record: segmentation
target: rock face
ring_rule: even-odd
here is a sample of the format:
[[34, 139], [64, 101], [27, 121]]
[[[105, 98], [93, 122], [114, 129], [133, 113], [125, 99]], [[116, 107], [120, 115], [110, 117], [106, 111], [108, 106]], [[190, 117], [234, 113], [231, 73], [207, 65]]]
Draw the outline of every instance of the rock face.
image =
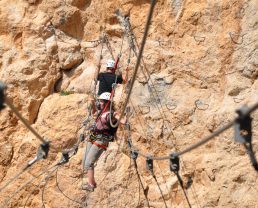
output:
[[[50, 152], [47, 159], [36, 163], [3, 190], [1, 188], [35, 157], [39, 144], [34, 135], [30, 133], [7, 107], [0, 112], [0, 199], [1, 207], [98, 207], [148, 207], [145, 195], [149, 201], [149, 207], [188, 207], [188, 203], [175, 174], [169, 171], [169, 161], [154, 161], [154, 179], [146, 167], [145, 159], [139, 156], [137, 160], [138, 171], [144, 188], [143, 193], [127, 147], [128, 132], [121, 126], [118, 132], [118, 138], [101, 157], [95, 169], [98, 186], [94, 193], [86, 193], [80, 190], [83, 175], [81, 165], [85, 144], [81, 145], [77, 154], [56, 172], [48, 169], [60, 160], [62, 150], [73, 147], [82, 131], [81, 124], [88, 117], [89, 97], [94, 88], [94, 76], [100, 63], [102, 72], [105, 68], [105, 61], [121, 54], [120, 69], [125, 74], [128, 63], [129, 78], [132, 76], [140, 46], [151, 1], [139, 0], [135, 1], [119, 0], [102, 1], [80, 0], [43, 0], [15, 1], [1, 0], [0, 6], [0, 79], [6, 86], [6, 94], [22, 114], [37, 131], [51, 142]], [[226, 124], [236, 116], [235, 110], [244, 104], [251, 105], [258, 101], [258, 49], [258, 2], [254, 0], [201, 0], [175, 1], [160, 0], [156, 4], [142, 59], [129, 103], [130, 109], [131, 136], [133, 143], [142, 153], [157, 156], [168, 156], [171, 152], [183, 150]], [[190, 204], [194, 207], [257, 207], [258, 185], [257, 174], [251, 165], [243, 146], [234, 141], [233, 127], [208, 143], [180, 157], [180, 172]], [[117, 9], [130, 19], [133, 37], [124, 34], [124, 29], [116, 15]], [[258, 110], [252, 113], [253, 123], [253, 149], [258, 157], [257, 129]], [[125, 100], [126, 87], [121, 85], [117, 88], [115, 100], [119, 110]], [[130, 51], [130, 37], [134, 39], [135, 49]], [[23, 185], [33, 177], [38, 177], [20, 190]]]

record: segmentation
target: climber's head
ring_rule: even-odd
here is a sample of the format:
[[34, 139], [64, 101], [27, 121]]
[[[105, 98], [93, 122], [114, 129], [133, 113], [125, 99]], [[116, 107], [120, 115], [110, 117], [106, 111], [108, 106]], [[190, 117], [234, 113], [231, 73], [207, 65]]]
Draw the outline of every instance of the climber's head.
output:
[[114, 72], [115, 62], [113, 59], [109, 59], [106, 64], [107, 71], [109, 71]]

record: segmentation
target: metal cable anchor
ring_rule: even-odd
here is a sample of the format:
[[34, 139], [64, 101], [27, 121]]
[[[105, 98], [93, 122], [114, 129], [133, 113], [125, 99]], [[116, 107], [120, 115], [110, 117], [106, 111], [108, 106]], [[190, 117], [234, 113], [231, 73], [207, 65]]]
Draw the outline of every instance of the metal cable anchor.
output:
[[39, 148], [38, 149], [37, 156], [36, 154], [35, 158], [28, 162], [28, 166], [31, 166], [36, 162], [41, 159], [46, 159], [48, 155], [50, 144], [49, 146], [49, 142], [47, 142], [42, 144], [41, 144]]

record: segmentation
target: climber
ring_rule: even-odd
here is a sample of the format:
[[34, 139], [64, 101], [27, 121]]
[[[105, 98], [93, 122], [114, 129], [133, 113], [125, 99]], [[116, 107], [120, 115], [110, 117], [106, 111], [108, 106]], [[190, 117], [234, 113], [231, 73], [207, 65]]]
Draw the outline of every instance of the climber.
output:
[[[116, 68], [117, 63], [112, 59], [108, 59], [106, 63], [106, 71], [104, 72], [99, 73], [95, 79], [97, 82], [98, 80], [98, 90], [97, 97], [101, 95], [102, 93], [107, 92], [111, 93], [112, 91], [113, 84], [121, 84], [123, 83], [123, 79], [121, 71], [120, 73], [119, 71], [117, 75], [115, 74]], [[97, 101], [93, 96], [91, 99], [91, 106], [94, 106], [94, 108], [98, 108], [99, 110], [100, 104], [99, 106], [99, 102], [98, 98]], [[114, 96], [114, 95], [115, 94], [111, 95]]]
[[[106, 66], [106, 71], [98, 74], [97, 79], [99, 82], [98, 96], [105, 92], [110, 92], [111, 94], [112, 88], [112, 84], [116, 82], [117, 84], [121, 84], [123, 83], [123, 79], [122, 74], [120, 71], [118, 75], [115, 74], [116, 69], [115, 65], [115, 61], [111, 59], [107, 61]], [[116, 77], [117, 75], [117, 79], [116, 81]]]
[[[103, 92], [98, 98], [100, 105], [100, 109], [98, 113], [99, 115], [90, 131], [90, 135], [87, 140], [87, 144], [85, 152], [83, 159], [83, 169], [87, 176], [87, 182], [83, 181], [82, 185], [82, 189], [92, 192], [96, 187], [96, 182], [94, 176], [94, 165], [103, 152], [108, 148], [109, 142], [113, 141], [116, 134], [117, 128], [110, 127], [110, 106], [111, 104], [110, 99], [111, 93], [107, 92]], [[117, 112], [115, 112], [114, 106], [112, 106], [113, 110], [112, 111], [112, 121], [115, 122], [120, 118]], [[121, 125], [126, 123], [126, 117], [122, 117], [120, 121]]]

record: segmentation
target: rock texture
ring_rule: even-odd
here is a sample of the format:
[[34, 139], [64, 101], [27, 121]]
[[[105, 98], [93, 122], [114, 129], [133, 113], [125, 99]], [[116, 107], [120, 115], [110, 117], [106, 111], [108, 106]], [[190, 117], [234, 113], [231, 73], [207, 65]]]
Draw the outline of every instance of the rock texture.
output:
[[[81, 144], [77, 154], [65, 165], [52, 172], [48, 169], [60, 160], [62, 150], [74, 146], [81, 132], [80, 126], [88, 115], [89, 97], [94, 87], [94, 75], [100, 62], [101, 70], [105, 70], [105, 61], [112, 57], [116, 58], [121, 52], [120, 69], [124, 74], [130, 57], [129, 77], [132, 75], [140, 45], [150, 4], [150, 1], [142, 0], [93, 1], [89, 0], [41, 0], [15, 1], [1, 0], [0, 7], [0, 78], [7, 86], [6, 94], [29, 122], [38, 132], [51, 141], [51, 148], [48, 158], [37, 163], [4, 189], [0, 189], [0, 207], [90, 207], [148, 207], [144, 194], [148, 197], [150, 207], [188, 207], [184, 194], [175, 175], [170, 172], [168, 161], [154, 161], [155, 180], [146, 168], [145, 159], [140, 156], [137, 160], [138, 169], [145, 191], [141, 189], [134, 166], [128, 154], [127, 143], [128, 133], [121, 126], [118, 133], [118, 140], [110, 145], [109, 149], [100, 159], [96, 167], [96, 176], [98, 186], [94, 193], [86, 193], [80, 190], [82, 179], [81, 163], [85, 146]], [[169, 155], [172, 151], [181, 151], [224, 125], [236, 116], [235, 110], [244, 104], [253, 105], [258, 99], [258, 61], [257, 57], [258, 17], [258, 2], [254, 0], [162, 0], [157, 1], [141, 64], [133, 90], [130, 104], [130, 118], [132, 139], [134, 144], [141, 152], [159, 156]], [[257, 173], [252, 167], [243, 146], [234, 141], [233, 129], [229, 129], [202, 147], [180, 157], [181, 167], [180, 174], [185, 185], [189, 184], [186, 192], [192, 207], [242, 207], [249, 208], [257, 207], [258, 184]], [[39, 142], [19, 121], [8, 107], [0, 112], [0, 187], [2, 187], [26, 165], [36, 154]], [[124, 29], [115, 15], [117, 8], [124, 15], [129, 17], [136, 43], [136, 50], [130, 54], [129, 42], [123, 33]], [[257, 133], [258, 115], [257, 111], [252, 114], [253, 120], [253, 150], [258, 153]], [[125, 99], [125, 86], [121, 85], [117, 88], [115, 101], [120, 109]], [[33, 182], [19, 190], [28, 180], [38, 176]], [[102, 44], [103, 33], [107, 40]]]

